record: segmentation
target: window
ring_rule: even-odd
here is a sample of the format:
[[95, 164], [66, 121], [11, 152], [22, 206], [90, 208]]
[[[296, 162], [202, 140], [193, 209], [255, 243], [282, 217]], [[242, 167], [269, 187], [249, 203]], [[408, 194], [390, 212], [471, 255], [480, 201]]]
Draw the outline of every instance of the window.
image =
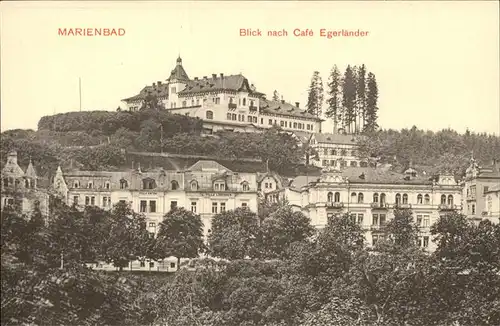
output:
[[358, 203], [363, 203], [364, 201], [364, 197], [363, 193], [359, 193], [358, 196]]
[[386, 197], [385, 193], [381, 193], [383, 194], [380, 194], [380, 204], [385, 204], [386, 202]]
[[336, 166], [336, 161], [334, 160], [330, 160], [330, 165], [332, 166]]
[[257, 117], [253, 117], [253, 122], [256, 123], [257, 123], [258, 120]]
[[417, 215], [417, 220], [416, 218], [417, 226], [420, 227], [422, 226], [422, 215]]
[[156, 211], [156, 202], [155, 200], [151, 200], [149, 201], [150, 211], [151, 213], [155, 213]]
[[191, 181], [191, 185], [190, 183], [191, 190], [193, 190], [193, 191], [198, 189], [198, 185], [197, 181]]
[[395, 203], [397, 204], [401, 204], [401, 196], [398, 192], [398, 194], [396, 194], [395, 199]]
[[246, 106], [246, 98], [243, 98], [243, 106]]
[[248, 116], [247, 118], [248, 122], [252, 123], [251, 122], [253, 121], [252, 117], [253, 118], [252, 116]]
[[85, 204], [87, 207], [90, 203], [90, 197], [89, 196], [85, 196]]
[[236, 114], [232, 114], [232, 120], [235, 121], [236, 121], [237, 117], [237, 115]]
[[217, 204], [218, 203], [214, 202], [212, 204], [212, 212], [213, 214], [217, 214]]
[[475, 204], [472, 204], [472, 209], [471, 213], [474, 214], [475, 214]]
[[360, 226], [361, 225], [363, 224], [363, 220], [364, 216], [363, 214], [358, 214], [358, 218], [357, 222]]
[[334, 196], [334, 201], [338, 203], [339, 201], [340, 203], [340, 193], [338, 192], [336, 192]]
[[154, 266], [154, 262], [150, 262], [149, 265], [150, 268], [153, 268]]
[[120, 189], [124, 189], [128, 188], [128, 183], [125, 179], [121, 179], [120, 182]]
[[194, 106], [195, 102], [193, 98], [191, 101], [191, 106]]
[[247, 207], [248, 207], [246, 202], [243, 202], [242, 205], [242, 207], [246, 208]]
[[186, 101], [182, 101], [182, 107], [186, 107], [187, 106], [187, 102]]
[[351, 192], [351, 202], [353, 202], [353, 203], [357, 201], [357, 195], [354, 191], [352, 194]]
[[332, 202], [333, 200], [333, 194], [334, 193], [330, 192], [327, 194], [327, 200], [328, 202]]
[[293, 128], [297, 128], [297, 124], [295, 121], [293, 124]]
[[170, 204], [170, 209], [173, 210], [177, 208], [177, 201], [171, 201]]
[[428, 215], [423, 215], [423, 227], [429, 227], [430, 225], [430, 216]]
[[426, 205], [430, 204], [430, 197], [427, 193], [424, 197], [424, 202]]
[[250, 106], [254, 106], [254, 101], [252, 100], [250, 100]]
[[264, 120], [265, 119], [261, 118], [261, 124], [264, 124]]
[[107, 202], [108, 198], [107, 197], [103, 197], [103, 205], [101, 206], [105, 207], [108, 206]]
[[331, 155], [337, 155], [337, 151], [334, 149], [331, 150]]
[[269, 119], [268, 124], [271, 125], [273, 124], [272, 119]]
[[143, 179], [143, 189], [152, 189], [156, 188], [156, 184], [155, 180], [150, 178], [145, 178], [147, 179]]
[[284, 127], [284, 121], [281, 120], [280, 122], [280, 126], [283, 127]]
[[453, 195], [449, 195], [448, 197], [447, 204], [451, 206], [451, 204], [452, 206], [454, 202]]
[[73, 196], [73, 203], [74, 205], [78, 205], [79, 197], [80, 196]]
[[171, 190], [177, 190], [179, 187], [179, 185], [177, 181], [175, 180], [174, 179], [171, 183]]
[[171, 93], [174, 94], [176, 93], [176, 87], [171, 87]]
[[91, 189], [93, 188], [93, 182], [88, 182], [88, 188]]
[[379, 225], [379, 221], [378, 216], [379, 218], [378, 214], [373, 214], [372, 217], [372, 225]]
[[175, 268], [176, 264], [172, 262], [171, 264], [170, 262], [170, 268]]
[[140, 203], [140, 212], [142, 213], [147, 212], [147, 201], [145, 200], [141, 200]]
[[328, 160], [323, 160], [322, 166], [323, 165], [324, 166], [328, 166]]
[[379, 197], [378, 193], [375, 193], [373, 196], [373, 201], [374, 203], [378, 203], [379, 199]]
[[231, 120], [232, 114], [231, 113], [227, 113], [227, 120]]
[[220, 182], [215, 182], [214, 185], [214, 190], [218, 191], [222, 191], [226, 190], [226, 187], [225, 182], [222, 182], [218, 181]]
[[91, 205], [94, 206], [95, 206], [95, 196], [91, 196], [90, 201], [91, 199]]
[[110, 183], [108, 182], [105, 183], [105, 188], [108, 189], [110, 189]]
[[372, 245], [375, 246], [379, 241], [383, 240], [383, 236], [381, 235], [372, 235]]
[[140, 267], [145, 267], [145, 262], [144, 261], [140, 261]]
[[150, 228], [153, 228], [157, 225], [153, 222], [150, 222], [149, 225]]
[[198, 212], [197, 211], [197, 202], [193, 201], [192, 203], [191, 201], [191, 211], [194, 213]]
[[250, 190], [249, 187], [248, 183], [246, 182], [244, 182], [242, 186], [243, 187], [243, 191], [248, 191]]
[[355, 161], [351, 161], [350, 164], [351, 167], [357, 167], [357, 162]]
[[221, 204], [220, 202], [220, 211], [221, 213], [226, 211], [226, 203], [222, 202]]
[[422, 204], [423, 202], [423, 196], [420, 194], [418, 194], [417, 199], [417, 204]]
[[427, 248], [429, 245], [429, 236], [424, 236], [423, 239], [423, 247]]
[[346, 156], [347, 152], [345, 149], [342, 149], [341, 151], [341, 155], [344, 156]]
[[200, 103], [200, 99], [196, 99], [196, 105], [199, 105]]
[[446, 195], [442, 194], [444, 195], [441, 195], [441, 204], [444, 205], [446, 204]]
[[403, 204], [408, 204], [408, 195], [407, 194], [403, 194]]
[[386, 221], [386, 215], [384, 214], [380, 214], [379, 219], [380, 217], [380, 225], [385, 225]]
[[213, 120], [213, 112], [209, 110], [207, 111], [206, 112], [206, 119], [211, 120]]
[[[80, 182], [76, 181], [74, 183], [74, 188], [79, 188], [79, 183]], [[8, 181], [6, 184], [8, 185]]]
[[220, 98], [218, 97], [214, 99], [214, 103], [216, 104], [220, 104]]

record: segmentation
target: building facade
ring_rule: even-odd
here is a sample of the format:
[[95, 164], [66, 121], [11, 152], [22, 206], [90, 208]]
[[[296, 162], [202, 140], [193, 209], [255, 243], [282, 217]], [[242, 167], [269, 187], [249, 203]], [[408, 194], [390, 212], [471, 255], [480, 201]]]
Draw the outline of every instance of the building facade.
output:
[[1, 188], [2, 197], [1, 204], [1, 210], [10, 207], [23, 214], [30, 215], [33, 211], [37, 207], [45, 218], [49, 215], [49, 193], [44, 189], [39, 188], [39, 180], [31, 159], [25, 171], [18, 165], [18, 156], [16, 151], [11, 151], [8, 155], [6, 163], [2, 169]]
[[296, 178], [290, 186], [267, 194], [272, 200], [281, 199], [286, 199], [297, 211], [301, 211], [310, 218], [313, 225], [317, 228], [323, 228], [331, 217], [347, 214], [360, 225], [365, 232], [365, 238], [368, 245], [373, 245], [384, 236], [384, 224], [393, 218], [395, 208], [404, 208], [412, 210], [413, 217], [420, 231], [418, 238], [420, 246], [430, 251], [435, 250], [435, 245], [432, 241], [430, 233], [430, 226], [437, 221], [441, 215], [454, 211], [460, 211], [462, 196], [461, 188], [452, 175], [442, 175], [433, 179], [423, 176], [418, 176], [414, 169], [409, 169], [403, 174], [396, 173], [386, 170], [370, 168], [347, 168], [339, 172], [326, 173], [320, 177], [309, 177], [303, 176]]
[[316, 133], [311, 136], [310, 145], [318, 154], [318, 160], [311, 160], [311, 163], [319, 167], [326, 169], [339, 169], [349, 167], [368, 167], [368, 160], [359, 158], [358, 143], [359, 137], [352, 135], [332, 133]]
[[200, 160], [185, 170], [165, 170], [161, 168], [149, 169], [144, 171], [140, 168], [121, 171], [70, 171], [64, 172], [59, 168], [54, 179], [54, 189], [65, 200], [68, 205], [75, 205], [82, 208], [86, 206], [96, 206], [106, 209], [111, 209], [115, 203], [122, 202], [129, 203], [134, 211], [145, 215], [149, 232], [154, 233], [158, 232], [159, 223], [163, 220], [163, 216], [175, 207], [183, 207], [201, 216], [204, 226], [204, 234], [207, 235], [211, 227], [211, 219], [215, 214], [241, 207], [246, 207], [257, 213], [258, 201], [257, 177], [256, 173], [234, 172], [214, 161]]
[[479, 166], [472, 157], [470, 166], [467, 168], [463, 186], [463, 197], [465, 198], [465, 202], [463, 213], [476, 222], [485, 219], [489, 219], [493, 222], [499, 223], [498, 210], [494, 207], [498, 207], [498, 188], [500, 184], [500, 161], [494, 159], [490, 166], [484, 167]]
[[174, 68], [166, 82], [159, 81], [143, 88], [139, 94], [122, 100], [130, 111], [139, 110], [146, 99], [153, 97], [159, 100], [165, 109], [171, 112], [199, 118], [203, 120], [204, 132], [208, 134], [221, 130], [225, 130], [245, 132], [258, 132], [270, 127], [276, 125], [287, 131], [321, 132], [321, 119], [310, 114], [300, 108], [298, 102], [293, 105], [284, 101], [273, 101], [266, 99], [265, 95], [257, 91], [254, 85], [250, 83], [242, 74], [226, 76], [222, 73], [209, 76], [189, 78], [182, 64], [182, 59], [179, 57]]

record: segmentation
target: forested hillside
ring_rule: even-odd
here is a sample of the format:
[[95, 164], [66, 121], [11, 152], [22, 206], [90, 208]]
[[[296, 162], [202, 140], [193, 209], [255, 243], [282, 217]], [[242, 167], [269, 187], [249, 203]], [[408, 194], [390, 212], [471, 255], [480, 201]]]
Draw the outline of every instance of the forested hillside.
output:
[[360, 142], [362, 155], [379, 157], [381, 163], [388, 163], [393, 164], [395, 169], [405, 169], [411, 162], [414, 167], [422, 169], [428, 172], [438, 172], [447, 170], [461, 176], [469, 164], [472, 154], [481, 165], [488, 166], [494, 158], [500, 158], [500, 137], [483, 133], [472, 133], [468, 131], [464, 134], [460, 134], [453, 130], [447, 129], [436, 132], [421, 130], [414, 126], [410, 129], [395, 130], [389, 129], [369, 134], [367, 138]]

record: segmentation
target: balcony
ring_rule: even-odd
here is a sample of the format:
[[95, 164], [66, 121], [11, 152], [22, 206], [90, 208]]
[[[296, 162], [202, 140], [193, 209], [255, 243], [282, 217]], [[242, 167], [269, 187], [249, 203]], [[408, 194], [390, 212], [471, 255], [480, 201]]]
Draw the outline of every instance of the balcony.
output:
[[257, 107], [255, 106], [249, 106], [249, 110], [252, 111], [257, 111]]
[[374, 209], [387, 210], [389, 208], [387, 203], [372, 202], [371, 204], [371, 208]]
[[381, 224], [383, 225], [373, 224], [375, 225], [371, 225], [370, 228], [371, 231], [383, 231], [383, 230], [385, 227], [385, 225]]
[[340, 202], [327, 202], [326, 207], [329, 208], [338, 209], [342, 209], [344, 207], [344, 203]]
[[412, 205], [407, 203], [396, 203], [395, 205], [394, 203], [394, 208], [397, 209], [411, 209], [412, 207]]
[[457, 206], [458, 205], [450, 204], [440, 204], [438, 207], [439, 210], [442, 211], [453, 211], [458, 209]]
[[238, 106], [234, 103], [229, 103], [228, 106], [229, 109], [236, 109], [237, 107]]

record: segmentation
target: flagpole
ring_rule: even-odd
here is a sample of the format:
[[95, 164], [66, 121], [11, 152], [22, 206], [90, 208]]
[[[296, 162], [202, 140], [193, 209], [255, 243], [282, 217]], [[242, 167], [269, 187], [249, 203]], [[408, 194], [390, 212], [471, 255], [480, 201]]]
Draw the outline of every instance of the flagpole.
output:
[[79, 109], [81, 113], [82, 105], [81, 90], [81, 79], [79, 76]]

